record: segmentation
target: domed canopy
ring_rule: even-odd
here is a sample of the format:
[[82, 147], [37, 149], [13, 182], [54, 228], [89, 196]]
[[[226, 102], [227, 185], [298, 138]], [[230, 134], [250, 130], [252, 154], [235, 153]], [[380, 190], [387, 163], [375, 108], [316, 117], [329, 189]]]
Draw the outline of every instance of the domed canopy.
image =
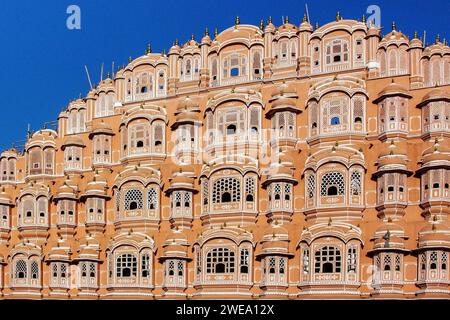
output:
[[175, 258], [177, 259], [192, 260], [188, 256], [188, 252], [187, 252], [189, 245], [188, 238], [186, 234], [182, 231], [178, 230], [174, 230], [166, 236], [165, 240], [163, 244], [163, 253], [159, 260], [171, 259]]
[[175, 190], [186, 190], [194, 192], [198, 192], [197, 191], [194, 186], [194, 182], [195, 180], [192, 176], [192, 171], [191, 173], [187, 172], [187, 168], [184, 168], [180, 166], [178, 169], [173, 172], [172, 177], [168, 180], [170, 181], [170, 185], [168, 189], [166, 191], [167, 194], [169, 194]]
[[53, 199], [56, 201], [64, 199], [75, 200], [77, 199], [76, 192], [76, 191], [73, 187], [69, 185], [70, 181], [66, 181], [58, 188], [58, 192]]
[[376, 230], [372, 240], [374, 240], [374, 248], [370, 251], [371, 253], [379, 251], [407, 251], [405, 248], [405, 241], [408, 237], [406, 235], [403, 227], [397, 223], [392, 222], [389, 218], [388, 222], [384, 223]]
[[422, 249], [431, 248], [445, 248], [450, 249], [450, 229], [448, 225], [442, 221], [429, 221], [426, 226], [422, 228], [419, 232], [418, 239], [418, 250]]
[[107, 135], [113, 136], [115, 134], [114, 133], [111, 127], [108, 123], [103, 121], [103, 119], [99, 122], [95, 123], [93, 127], [92, 132], [89, 133], [89, 137], [91, 140], [93, 136], [102, 134]]
[[69, 136], [64, 142], [61, 147], [62, 150], [64, 151], [66, 147], [72, 146], [81, 147], [85, 147], [85, 145], [83, 141], [80, 137], [76, 136]]
[[293, 254], [289, 252], [289, 235], [287, 230], [281, 226], [275, 223], [265, 229], [264, 234], [260, 242], [261, 246], [260, 251], [256, 254], [257, 258], [260, 258], [267, 255], [279, 255], [291, 257]]
[[436, 101], [441, 101], [450, 102], [450, 93], [448, 90], [440, 89], [442, 88], [438, 88], [432, 90], [425, 95], [421, 101], [421, 102], [416, 106], [420, 108], [431, 102]]
[[70, 247], [68, 244], [60, 243], [58, 241], [57, 245], [52, 248], [48, 253], [46, 261], [70, 262], [71, 261], [70, 256]]
[[397, 83], [392, 79], [392, 82], [388, 85], [379, 93], [377, 98], [372, 102], [376, 104], [377, 104], [383, 100], [388, 97], [397, 96], [405, 97], [406, 98], [410, 99], [412, 96], [409, 94], [407, 89], [401, 85]]
[[409, 41], [408, 37], [401, 32], [396, 30], [396, 26], [394, 21], [392, 24], [392, 31], [384, 36], [380, 42], [379, 45], [381, 47], [386, 47], [392, 44], [396, 44], [398, 46], [402, 44], [404, 44], [409, 45]]
[[450, 169], [450, 149], [447, 142], [444, 140], [439, 142], [436, 138], [434, 145], [424, 150], [420, 161], [421, 167], [417, 172], [419, 174], [432, 168], [445, 168]]
[[377, 171], [374, 173], [374, 177], [377, 177], [382, 174], [390, 172], [395, 172], [406, 173], [408, 176], [412, 174], [412, 172], [406, 168], [409, 160], [407, 154], [406, 150], [401, 147], [397, 145], [392, 141], [387, 148], [386, 146], [380, 154], [376, 163], [377, 167]]
[[80, 200], [83, 200], [89, 197], [97, 197], [106, 199], [110, 199], [110, 196], [106, 194], [108, 193], [106, 191], [107, 187], [107, 183], [105, 179], [97, 172], [95, 172], [94, 176], [93, 176], [91, 181], [89, 181], [85, 189], [85, 192], [80, 196]]

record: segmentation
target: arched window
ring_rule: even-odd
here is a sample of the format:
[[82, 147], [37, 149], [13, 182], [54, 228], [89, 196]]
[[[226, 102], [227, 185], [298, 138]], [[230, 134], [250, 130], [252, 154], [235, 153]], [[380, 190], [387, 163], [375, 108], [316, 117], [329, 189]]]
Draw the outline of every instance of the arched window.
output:
[[135, 189], [131, 189], [126, 191], [124, 200], [125, 204], [125, 210], [139, 210], [143, 208], [143, 193], [141, 190]]
[[206, 262], [206, 272], [209, 274], [233, 273], [235, 269], [235, 253], [229, 249], [220, 247], [219, 248], [215, 248], [211, 250], [207, 253]]
[[154, 188], [150, 188], [148, 191], [148, 209], [153, 210], [157, 209], [158, 207], [158, 193], [156, 189]]
[[315, 192], [315, 176], [313, 175], [309, 175], [307, 181], [307, 194], [309, 199], [314, 198]]
[[32, 261], [31, 266], [31, 278], [34, 279], [38, 279], [39, 277], [39, 266], [37, 262], [36, 261]]
[[249, 250], [245, 248], [244, 248], [240, 250], [240, 271], [241, 273], [246, 274], [249, 272]]
[[120, 278], [125, 277], [129, 277], [136, 276], [137, 272], [137, 260], [134, 254], [121, 254], [121, 255], [117, 257], [116, 264], [116, 276]]
[[142, 255], [142, 259], [141, 272], [142, 277], [149, 277], [150, 275], [150, 255], [147, 253], [146, 253]]
[[342, 257], [339, 249], [333, 246], [325, 246], [315, 252], [315, 273], [336, 273], [341, 272], [341, 261]]
[[23, 279], [27, 278], [27, 263], [23, 260], [18, 260], [15, 265], [15, 278], [18, 279]]
[[360, 195], [361, 193], [361, 173], [356, 171], [353, 171], [351, 175], [351, 183], [350, 181], [351, 193], [353, 195]]
[[345, 191], [345, 184], [343, 175], [339, 172], [329, 172], [324, 175], [323, 175], [321, 183], [321, 196], [325, 196], [344, 195]]
[[241, 192], [240, 181], [236, 178], [231, 177], [227, 178], [221, 178], [214, 182], [213, 189], [213, 200], [212, 198], [213, 203], [221, 203], [225, 201], [222, 200], [228, 200], [226, 202], [236, 202], [240, 201], [241, 197]]

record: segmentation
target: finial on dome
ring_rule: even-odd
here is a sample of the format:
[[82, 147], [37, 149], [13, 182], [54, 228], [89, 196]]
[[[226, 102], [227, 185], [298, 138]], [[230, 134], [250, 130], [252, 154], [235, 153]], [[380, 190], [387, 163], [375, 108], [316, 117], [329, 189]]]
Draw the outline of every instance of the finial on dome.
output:
[[437, 45], [440, 41], [440, 36], [441, 35], [437, 34], [436, 39], [436, 43]]
[[263, 30], [264, 28], [264, 20], [262, 19], [261, 18], [259, 26], [260, 30]]
[[235, 21], [235, 26], [239, 25], [240, 24], [240, 20], [239, 16], [236, 16]]
[[305, 12], [302, 20], [302, 22], [307, 22], [308, 21], [307, 16], [307, 15]]
[[341, 20], [341, 16], [339, 10], [336, 15], [336, 21], [337, 21]]
[[208, 27], [206, 27], [204, 32], [204, 36], [209, 36], [209, 34]]
[[[80, 92], [79, 95], [78, 99], [81, 99], [82, 98], [82, 94]], [[109, 77], [109, 71], [107, 77], [108, 79]]]
[[146, 50], [146, 54], [148, 54], [152, 52], [151, 45], [152, 44], [148, 44]]
[[366, 23], [366, 17], [363, 13], [362, 19], [362, 23]]
[[418, 33], [416, 30], [414, 33], [414, 39], [418, 39]]
[[133, 57], [129, 56], [128, 61], [130, 64], [132, 62], [132, 58]]
[[289, 22], [289, 18], [287, 15], [285, 18], [285, 24], [288, 24]]
[[396, 31], [396, 24], [394, 20], [392, 23], [392, 31]]
[[192, 41], [195, 40], [194, 34], [191, 34], [191, 39]]
[[[110, 79], [110, 73], [108, 70], [107, 74], [106, 79]], [[79, 98], [80, 100], [81, 98], [81, 93]]]
[[216, 27], [214, 30], [214, 37], [216, 38], [218, 35], [218, 30]]
[[319, 27], [319, 26], [318, 22], [316, 22], [315, 27], [316, 31]]

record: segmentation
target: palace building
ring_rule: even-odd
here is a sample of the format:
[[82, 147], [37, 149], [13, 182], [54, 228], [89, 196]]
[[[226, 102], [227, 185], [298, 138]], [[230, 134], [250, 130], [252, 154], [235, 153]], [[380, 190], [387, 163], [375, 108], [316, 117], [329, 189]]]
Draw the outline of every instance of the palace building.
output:
[[450, 218], [450, 48], [443, 39], [428, 45], [415, 35], [410, 38], [392, 25], [392, 31], [383, 35], [378, 27], [363, 21], [343, 19], [338, 13], [336, 20], [322, 26], [312, 26], [305, 16], [298, 26], [287, 19], [277, 27], [270, 20], [257, 26], [241, 24], [238, 17], [231, 28], [209, 35], [207, 30], [199, 42], [193, 37], [183, 45], [176, 41], [167, 53], [153, 53], [149, 45], [145, 53], [106, 77], [83, 97], [71, 101], [58, 117], [57, 128], [45, 128], [29, 134], [25, 146], [6, 150], [0, 154], [0, 299], [315, 299], [450, 298]]

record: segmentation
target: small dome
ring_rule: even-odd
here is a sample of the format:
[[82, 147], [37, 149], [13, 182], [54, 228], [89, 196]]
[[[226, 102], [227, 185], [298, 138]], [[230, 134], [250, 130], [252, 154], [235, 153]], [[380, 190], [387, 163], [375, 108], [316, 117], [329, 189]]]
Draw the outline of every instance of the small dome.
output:
[[66, 147], [70, 146], [85, 147], [85, 145], [83, 141], [80, 137], [76, 136], [69, 136], [62, 145], [61, 148], [64, 151]]
[[65, 181], [58, 189], [58, 191], [55, 197], [54, 196], [54, 200], [66, 199], [70, 199], [74, 200], [77, 199], [76, 192], [76, 190], [68, 184], [68, 181]]
[[419, 243], [418, 246], [419, 249], [425, 248], [442, 247], [450, 248], [450, 229], [444, 222], [440, 221], [430, 221], [419, 231], [418, 240]]
[[110, 125], [102, 120], [101, 121], [94, 124], [92, 131], [89, 135], [90, 140], [95, 135], [103, 134], [108, 135], [114, 135], [114, 133]]
[[388, 85], [379, 93], [377, 98], [372, 102], [376, 103], [380, 102], [385, 99], [383, 98], [394, 96], [400, 96], [408, 98], [411, 98], [411, 96], [406, 88], [399, 84], [398, 84], [392, 80], [392, 82]]
[[421, 107], [433, 101], [443, 101], [450, 102], [450, 91], [439, 88], [436, 88], [427, 93], [422, 99], [420, 103], [419, 102], [418, 107]]
[[265, 229], [264, 234], [261, 241], [260, 240], [261, 245], [260, 252], [256, 254], [257, 257], [261, 257], [267, 255], [276, 255], [293, 256], [293, 254], [289, 252], [289, 235], [286, 229], [276, 223], [274, 223]]

